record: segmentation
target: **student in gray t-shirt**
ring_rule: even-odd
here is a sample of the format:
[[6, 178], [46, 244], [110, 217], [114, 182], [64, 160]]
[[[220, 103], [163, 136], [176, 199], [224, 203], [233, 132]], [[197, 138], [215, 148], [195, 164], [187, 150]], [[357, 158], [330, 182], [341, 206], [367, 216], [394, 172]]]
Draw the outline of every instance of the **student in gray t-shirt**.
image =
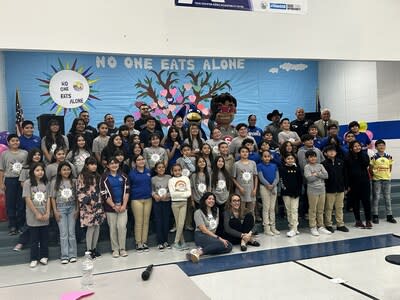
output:
[[9, 220], [9, 235], [16, 235], [18, 231], [16, 230], [23, 228], [25, 221], [24, 203], [22, 197], [22, 189], [19, 180], [19, 176], [25, 164], [27, 156], [27, 152], [25, 150], [19, 149], [20, 142], [18, 136], [15, 134], [10, 134], [7, 138], [9, 149], [1, 153], [0, 160], [0, 190], [5, 191], [7, 215]]
[[23, 191], [22, 195], [25, 199], [26, 203], [26, 220], [28, 225], [31, 238], [31, 262], [30, 267], [36, 267], [38, 260], [45, 265], [47, 264], [48, 256], [48, 228], [50, 212], [50, 203], [47, 183], [47, 179], [45, 176], [44, 167], [44, 163], [33, 163], [31, 167], [30, 178], [24, 182]]
[[312, 150], [310, 150], [305, 153], [306, 158], [308, 162], [304, 169], [304, 176], [307, 182], [307, 193], [309, 205], [309, 224], [312, 236], [319, 236], [319, 234], [332, 234], [324, 226], [324, 222], [323, 218], [325, 203], [325, 179], [329, 178], [327, 172], [322, 164], [317, 163], [317, 154]]
[[258, 176], [256, 164], [254, 161], [248, 159], [249, 155], [249, 151], [247, 147], [241, 146], [243, 147], [239, 148], [240, 160], [236, 162], [233, 167], [232, 176], [233, 181], [236, 187], [236, 191], [235, 192], [241, 196], [242, 202], [241, 208], [243, 211], [243, 213], [246, 208], [254, 214], [255, 203], [256, 199], [256, 194], [258, 183]]
[[209, 192], [205, 192], [200, 200], [200, 208], [195, 211], [194, 218], [196, 227], [194, 236], [196, 245], [200, 248], [191, 250], [187, 255], [188, 258], [194, 262], [198, 262], [201, 255], [228, 253], [232, 250], [232, 244], [228, 241], [218, 236], [216, 233], [219, 221], [219, 213], [214, 193]]

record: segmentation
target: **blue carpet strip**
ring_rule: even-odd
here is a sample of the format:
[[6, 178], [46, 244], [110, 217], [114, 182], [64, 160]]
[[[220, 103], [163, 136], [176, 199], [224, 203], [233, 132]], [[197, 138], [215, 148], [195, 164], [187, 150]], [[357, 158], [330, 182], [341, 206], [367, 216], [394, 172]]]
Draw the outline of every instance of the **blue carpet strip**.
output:
[[336, 241], [305, 245], [249, 252], [245, 252], [231, 255], [217, 256], [201, 259], [199, 263], [195, 264], [188, 261], [176, 263], [188, 276], [202, 275], [205, 274], [239, 269], [279, 263], [315, 258], [336, 255], [395, 246], [400, 246], [400, 239], [390, 234], [381, 235]]

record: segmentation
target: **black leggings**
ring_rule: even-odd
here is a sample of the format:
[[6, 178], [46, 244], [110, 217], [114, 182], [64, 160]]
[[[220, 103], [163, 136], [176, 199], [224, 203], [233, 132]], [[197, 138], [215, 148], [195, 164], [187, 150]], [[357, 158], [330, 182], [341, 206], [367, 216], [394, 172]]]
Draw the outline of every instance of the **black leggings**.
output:
[[[249, 233], [252, 229], [254, 226], [254, 217], [251, 213], [247, 213], [249, 214], [246, 214], [242, 223], [239, 218], [234, 218], [230, 219], [229, 224], [231, 228], [242, 233]], [[233, 244], [240, 244], [241, 242], [241, 238], [231, 236], [226, 233], [225, 234], [225, 238]]]
[[371, 205], [370, 198], [371, 188], [369, 180], [368, 182], [360, 182], [350, 187], [350, 195], [353, 207], [353, 211], [356, 221], [360, 221], [361, 220], [360, 211], [360, 202], [362, 203], [366, 220], [367, 221], [371, 221]]

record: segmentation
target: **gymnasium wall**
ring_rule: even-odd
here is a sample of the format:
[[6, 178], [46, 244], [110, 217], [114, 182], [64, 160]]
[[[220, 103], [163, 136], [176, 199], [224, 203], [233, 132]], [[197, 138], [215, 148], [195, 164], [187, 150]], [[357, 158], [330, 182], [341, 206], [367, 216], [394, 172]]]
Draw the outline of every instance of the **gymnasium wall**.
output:
[[400, 120], [399, 122], [400, 110], [399, 100], [400, 92], [400, 62], [364, 62], [342, 61], [323, 61], [319, 63], [319, 83], [320, 99], [322, 107], [328, 107], [332, 112], [332, 118], [337, 119], [342, 126], [342, 133], [346, 128], [348, 123], [354, 120], [360, 121], [363, 120], [368, 123], [368, 129], [373, 132], [374, 140], [381, 138], [387, 141], [387, 151], [394, 157], [395, 161], [393, 169], [393, 178], [400, 179], [400, 173], [398, 160], [400, 159]]
[[[81, 107], [89, 111], [91, 115], [91, 124], [95, 125], [102, 120], [104, 115], [111, 112], [117, 121], [116, 125], [120, 125], [125, 115], [131, 113], [138, 119], [138, 103], [143, 102], [148, 103], [153, 110], [153, 115], [159, 119], [164, 126], [171, 125], [172, 118], [184, 103], [195, 103], [203, 113], [207, 117], [211, 93], [229, 92], [237, 98], [238, 104], [235, 123], [246, 122], [249, 114], [257, 114], [259, 127], [267, 126], [266, 114], [277, 108], [284, 112], [285, 116], [292, 118], [296, 107], [301, 106], [307, 111], [314, 111], [318, 81], [318, 62], [308, 60], [291, 60], [181, 57], [125, 55], [84, 54], [53, 52], [24, 52], [4, 51], [5, 73], [9, 117], [7, 126], [12, 130], [15, 123], [15, 90], [19, 90], [25, 118], [35, 120], [38, 115], [45, 113], [65, 114], [65, 128], [69, 129], [73, 119], [81, 108], [63, 111], [49, 96], [49, 80], [58, 72], [72, 69], [85, 75], [89, 83], [92, 97]], [[147, 79], [151, 80], [153, 96], [150, 91]]]

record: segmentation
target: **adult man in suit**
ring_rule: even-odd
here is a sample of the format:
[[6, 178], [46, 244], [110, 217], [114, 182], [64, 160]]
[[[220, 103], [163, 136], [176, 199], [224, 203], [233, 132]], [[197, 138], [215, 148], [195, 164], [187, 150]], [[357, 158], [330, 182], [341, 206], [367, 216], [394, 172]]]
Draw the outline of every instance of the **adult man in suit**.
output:
[[317, 127], [318, 131], [318, 135], [321, 137], [326, 137], [328, 134], [328, 126], [334, 124], [336, 124], [337, 127], [339, 127], [339, 124], [337, 120], [331, 119], [331, 115], [329, 109], [323, 109], [321, 112], [321, 119], [317, 121], [314, 123]]

